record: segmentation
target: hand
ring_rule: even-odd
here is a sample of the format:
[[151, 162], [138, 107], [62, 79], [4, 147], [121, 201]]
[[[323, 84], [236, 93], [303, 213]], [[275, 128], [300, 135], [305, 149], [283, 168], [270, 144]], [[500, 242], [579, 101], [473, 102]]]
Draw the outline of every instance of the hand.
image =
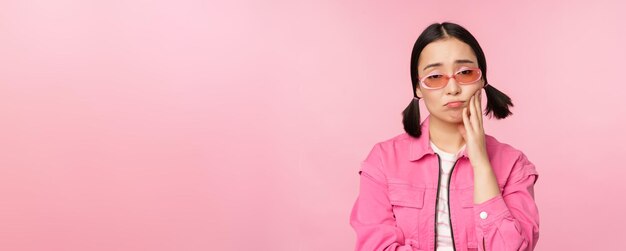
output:
[[479, 166], [489, 166], [489, 161], [486, 149], [485, 137], [483, 125], [483, 119], [481, 105], [481, 98], [482, 87], [475, 94], [471, 96], [466, 107], [463, 108], [462, 116], [463, 118], [463, 125], [458, 124], [458, 128], [466, 143], [466, 149], [472, 165], [475, 168]]

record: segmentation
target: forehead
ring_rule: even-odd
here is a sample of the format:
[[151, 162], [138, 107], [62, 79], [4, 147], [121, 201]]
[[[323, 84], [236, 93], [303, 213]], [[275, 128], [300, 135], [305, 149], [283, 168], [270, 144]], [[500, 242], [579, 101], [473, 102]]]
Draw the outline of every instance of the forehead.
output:
[[452, 66], [455, 60], [462, 59], [468, 59], [477, 62], [476, 57], [471, 47], [467, 44], [453, 37], [432, 42], [425, 47], [424, 48], [419, 57], [418, 62], [419, 72], [427, 65], [435, 63], [442, 63], [444, 67]]

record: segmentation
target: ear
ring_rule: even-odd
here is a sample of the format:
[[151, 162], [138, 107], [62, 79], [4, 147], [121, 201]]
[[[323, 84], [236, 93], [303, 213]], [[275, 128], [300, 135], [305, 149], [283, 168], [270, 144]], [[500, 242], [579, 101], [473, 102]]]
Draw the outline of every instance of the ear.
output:
[[423, 95], [419, 87], [420, 86], [418, 86], [415, 91], [416, 96], [420, 98], [420, 99], [423, 98]]

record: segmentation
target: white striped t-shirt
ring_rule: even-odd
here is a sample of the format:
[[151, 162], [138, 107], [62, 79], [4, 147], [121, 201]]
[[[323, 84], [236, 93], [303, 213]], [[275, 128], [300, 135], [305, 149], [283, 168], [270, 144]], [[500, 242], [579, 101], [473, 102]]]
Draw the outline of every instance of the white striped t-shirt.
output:
[[431, 141], [430, 142], [431, 146], [434, 151], [440, 155], [442, 171], [440, 183], [437, 214], [437, 234], [436, 238], [437, 246], [437, 251], [452, 251], [453, 249], [448, 208], [448, 194], [447, 187], [451, 169], [460, 154], [465, 149], [465, 145], [455, 154], [445, 152], [440, 149]]

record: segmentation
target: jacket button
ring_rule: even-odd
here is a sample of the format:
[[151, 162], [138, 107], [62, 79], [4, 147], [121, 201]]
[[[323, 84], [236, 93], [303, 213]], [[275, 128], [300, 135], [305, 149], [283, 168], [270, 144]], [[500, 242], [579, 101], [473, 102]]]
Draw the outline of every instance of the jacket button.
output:
[[480, 213], [480, 218], [482, 219], [486, 219], [488, 215], [487, 212], [483, 211]]

